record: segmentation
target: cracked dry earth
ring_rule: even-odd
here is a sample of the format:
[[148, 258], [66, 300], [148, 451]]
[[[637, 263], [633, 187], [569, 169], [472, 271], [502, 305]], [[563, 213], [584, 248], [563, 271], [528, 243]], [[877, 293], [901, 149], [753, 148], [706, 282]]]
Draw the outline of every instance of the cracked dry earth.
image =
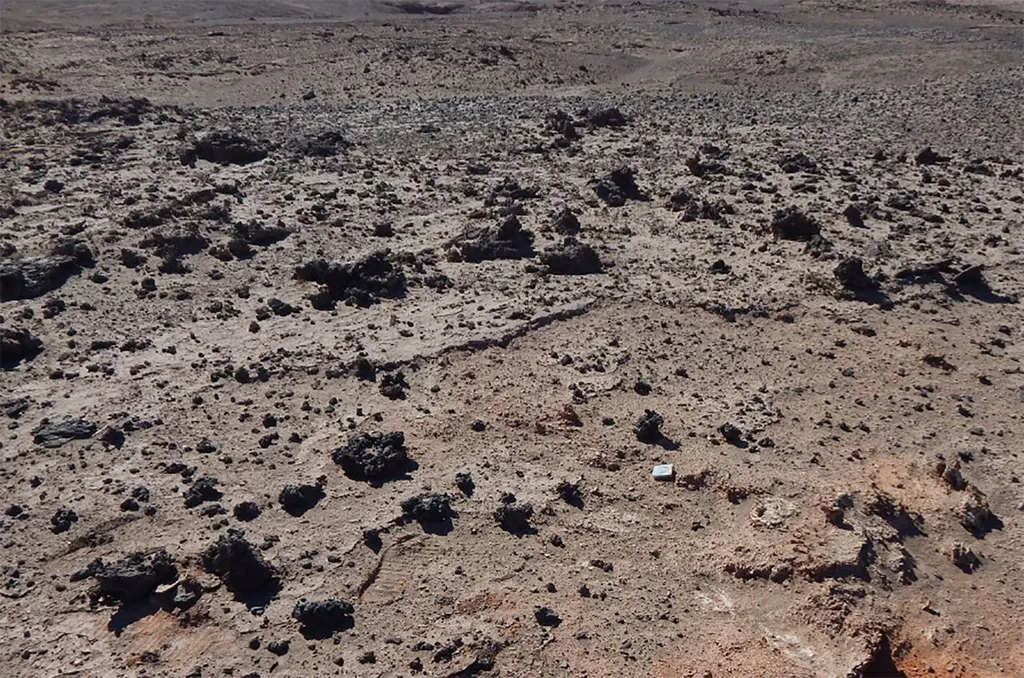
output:
[[[2, 418], [0, 438], [0, 674], [7, 676], [661, 676], [983, 677], [1024, 675], [1024, 429], [1021, 75], [1023, 13], [1015, 3], [833, 2], [695, 3], [203, 1], [173, 2], [5, 0], [0, 8]], [[668, 481], [651, 477], [659, 464], [674, 466]]]

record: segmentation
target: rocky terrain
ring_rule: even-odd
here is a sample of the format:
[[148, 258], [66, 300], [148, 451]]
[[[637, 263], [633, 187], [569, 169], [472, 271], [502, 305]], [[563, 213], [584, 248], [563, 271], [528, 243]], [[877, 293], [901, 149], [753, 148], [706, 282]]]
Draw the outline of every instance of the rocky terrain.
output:
[[1024, 379], [1021, 296], [1024, 291], [1024, 137], [1021, 126], [1024, 16], [1019, 4], [1000, 2], [545, 2], [4, 0], [0, 6], [0, 351], [4, 429], [0, 436], [0, 674], [7, 676], [405, 676], [976, 677], [1024, 675]]

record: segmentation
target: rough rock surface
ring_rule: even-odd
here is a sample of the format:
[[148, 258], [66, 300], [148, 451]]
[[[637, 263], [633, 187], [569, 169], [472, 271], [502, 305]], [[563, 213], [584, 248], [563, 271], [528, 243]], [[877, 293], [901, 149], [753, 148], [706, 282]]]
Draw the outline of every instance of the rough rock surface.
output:
[[158, 585], [173, 579], [176, 574], [176, 566], [165, 549], [159, 549], [148, 553], [140, 552], [132, 554], [116, 562], [107, 564], [99, 559], [88, 567], [89, 575], [98, 583], [89, 593], [90, 598], [94, 604], [130, 603], [141, 600], [153, 593]]
[[310, 601], [302, 600], [295, 604], [291, 616], [300, 623], [303, 635], [308, 638], [329, 636], [336, 631], [350, 628], [354, 622], [353, 618], [354, 608], [352, 604], [338, 599], [328, 599], [324, 600]]
[[218, 541], [207, 547], [201, 554], [201, 564], [206, 571], [219, 577], [227, 589], [238, 595], [263, 592], [274, 588], [277, 583], [276, 573], [259, 552], [247, 541], [242, 533], [233, 531], [219, 537]]
[[533, 246], [534, 236], [533, 232], [524, 228], [516, 215], [512, 214], [506, 217], [498, 225], [470, 229], [450, 244], [449, 256], [452, 260], [473, 263], [490, 260], [530, 258], [534, 253]]
[[386, 480], [403, 474], [413, 467], [405, 446], [405, 438], [403, 432], [377, 433], [364, 432], [349, 439], [345, 446], [334, 451], [332, 457], [335, 463], [340, 465], [345, 474], [351, 478], [359, 480]]
[[0, 364], [5, 370], [16, 366], [20, 363], [31, 359], [41, 352], [43, 345], [40, 339], [25, 329], [11, 329], [3, 326], [0, 330]]
[[590, 245], [581, 242], [572, 236], [568, 236], [561, 242], [545, 250], [539, 257], [541, 263], [545, 265], [550, 273], [557, 275], [581, 275], [599, 273], [602, 268], [602, 262], [597, 252]]

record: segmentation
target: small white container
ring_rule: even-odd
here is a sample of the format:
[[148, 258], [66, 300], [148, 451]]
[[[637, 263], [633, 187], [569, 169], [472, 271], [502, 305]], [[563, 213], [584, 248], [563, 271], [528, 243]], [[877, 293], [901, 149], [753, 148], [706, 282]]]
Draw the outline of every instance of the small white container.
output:
[[674, 468], [672, 464], [663, 464], [654, 466], [652, 472], [652, 476], [655, 480], [666, 481], [671, 480], [674, 476]]

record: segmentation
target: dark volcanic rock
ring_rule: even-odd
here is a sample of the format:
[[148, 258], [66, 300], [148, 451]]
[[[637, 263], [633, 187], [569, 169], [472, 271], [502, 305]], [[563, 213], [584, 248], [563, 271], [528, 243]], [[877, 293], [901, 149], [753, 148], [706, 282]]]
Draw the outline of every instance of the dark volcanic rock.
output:
[[574, 483], [569, 481], [563, 481], [556, 487], [556, 491], [561, 499], [570, 505], [580, 508], [584, 505], [582, 491], [578, 483]]
[[256, 549], [244, 537], [242, 532], [235, 530], [229, 530], [228, 534], [221, 536], [216, 543], [210, 545], [201, 553], [201, 562], [204, 569], [212, 574], [217, 575], [228, 589], [237, 595], [249, 593], [262, 592], [275, 588], [278, 584], [275, 572]]
[[700, 154], [700, 152], [687, 159], [685, 164], [692, 174], [699, 178], [711, 175], [726, 175], [731, 173], [727, 166], [716, 160], [702, 160]]
[[0, 330], [0, 367], [7, 369], [17, 366], [20, 362], [30, 360], [40, 353], [42, 349], [42, 341], [25, 329], [13, 329], [3, 326]]
[[703, 199], [694, 199], [685, 204], [682, 210], [681, 220], [685, 222], [690, 222], [702, 219], [723, 222], [725, 221], [725, 215], [735, 213], [734, 207], [723, 199], [719, 199], [714, 201], [710, 201]]
[[546, 115], [545, 122], [545, 126], [556, 133], [561, 135], [560, 139], [556, 140], [555, 145], [564, 147], [569, 145], [574, 141], [580, 138], [580, 135], [576, 128], [576, 124], [571, 115], [560, 109]]
[[572, 236], [567, 236], [563, 242], [552, 246], [543, 252], [540, 256], [541, 263], [547, 266], [549, 272], [556, 275], [581, 275], [601, 272], [602, 263], [598, 254], [589, 244], [582, 243]]
[[845, 209], [843, 213], [849, 224], [856, 228], [863, 228], [866, 226], [862, 210], [857, 206], [852, 204]]
[[105, 565], [102, 560], [95, 561], [89, 568], [92, 577], [97, 580], [97, 585], [88, 593], [93, 604], [131, 603], [146, 598], [161, 584], [173, 580], [177, 573], [172, 559], [163, 548], [149, 552], [140, 552], [134, 553], [119, 561]]
[[261, 515], [261, 509], [255, 502], [249, 501], [245, 501], [236, 505], [233, 510], [233, 514], [239, 521], [248, 522], [253, 520]]
[[921, 165], [930, 165], [948, 162], [951, 158], [936, 153], [930, 146], [924, 148], [916, 155], [915, 160], [916, 164]]
[[542, 607], [535, 610], [535, 618], [538, 624], [547, 627], [556, 627], [560, 625], [562, 621], [558, 614], [550, 608], [546, 607]]
[[645, 410], [645, 412], [634, 425], [634, 432], [638, 440], [645, 443], [653, 444], [659, 442], [662, 436], [660, 428], [664, 421], [662, 416], [653, 410]]
[[306, 639], [328, 637], [336, 631], [348, 629], [354, 625], [353, 615], [354, 611], [353, 605], [347, 602], [335, 599], [327, 599], [320, 601], [312, 601], [300, 600], [293, 609], [292, 617], [300, 622], [300, 631]]
[[55, 534], [66, 532], [71, 528], [72, 524], [78, 521], [78, 515], [72, 509], [64, 508], [59, 508], [51, 518], [51, 531]]
[[743, 435], [741, 429], [734, 425], [728, 422], [726, 422], [719, 426], [717, 430], [727, 442], [735, 446], [742, 446], [743, 442]]
[[595, 185], [594, 190], [598, 197], [609, 206], [616, 207], [624, 205], [627, 200], [636, 200], [640, 201], [647, 200], [648, 196], [640, 189], [635, 180], [634, 171], [626, 165], [613, 170]]
[[349, 371], [355, 375], [357, 379], [364, 381], [376, 381], [377, 369], [373, 362], [365, 357], [359, 357], [348, 367]]
[[475, 263], [488, 260], [529, 258], [534, 255], [533, 245], [534, 235], [532, 231], [524, 228], [516, 215], [508, 215], [498, 226], [487, 226], [468, 229], [465, 233], [452, 241], [449, 245], [448, 255], [451, 260]]
[[816, 173], [819, 171], [816, 163], [802, 152], [782, 158], [779, 162], [780, 168], [786, 173], [795, 173], [799, 172], [810, 173]]
[[821, 230], [820, 225], [814, 218], [806, 215], [797, 207], [792, 206], [775, 213], [771, 226], [772, 233], [778, 238], [789, 240], [801, 240], [806, 241], [819, 234]]
[[398, 371], [391, 374], [387, 374], [382, 377], [379, 386], [379, 392], [386, 397], [392, 400], [405, 399], [405, 391], [409, 386], [402, 371]]
[[403, 500], [400, 505], [402, 509], [404, 517], [409, 520], [414, 520], [421, 523], [443, 523], [451, 520], [454, 515], [448, 495], [431, 492], [426, 492]]
[[148, 260], [146, 256], [130, 248], [122, 248], [120, 252], [120, 259], [123, 265], [127, 268], [134, 269], [140, 267]]
[[207, 501], [215, 501], [220, 499], [224, 495], [215, 486], [218, 482], [216, 478], [204, 476], [197, 479], [193, 482], [183, 494], [185, 507], [189, 508], [193, 508]]
[[570, 208], [566, 206], [559, 211], [554, 218], [552, 225], [554, 231], [562, 235], [577, 235], [581, 230], [581, 225], [577, 216]]
[[292, 144], [294, 149], [298, 154], [317, 157], [331, 157], [349, 148], [353, 145], [338, 131], [325, 131]]
[[536, 199], [540, 194], [539, 188], [532, 186], [521, 186], [517, 181], [510, 177], [504, 177], [491, 191], [485, 203], [488, 206], [492, 206], [501, 202], [507, 203], [513, 201]]
[[666, 207], [671, 211], [676, 212], [686, 209], [689, 204], [694, 201], [694, 196], [685, 188], [678, 188], [670, 197]]
[[278, 500], [284, 510], [290, 515], [298, 517], [315, 506], [322, 498], [326, 496], [323, 487], [326, 481], [326, 477], [320, 477], [315, 485], [286, 485], [279, 494]]
[[98, 429], [96, 424], [83, 419], [70, 419], [57, 423], [42, 424], [33, 431], [33, 442], [46, 448], [56, 448], [72, 440], [90, 438]]
[[[261, 247], [267, 247], [284, 239], [291, 235], [291, 231], [280, 221], [275, 225], [268, 226], [261, 222], [254, 220], [248, 222], [234, 224], [235, 240], [250, 245], [255, 245]], [[232, 242], [227, 246], [232, 249]], [[237, 243], [234, 248], [239, 249]]]
[[86, 244], [79, 242], [69, 242], [57, 245], [48, 256], [11, 260], [6, 257], [0, 263], [0, 301], [8, 301], [35, 298], [59, 288], [73, 275], [77, 274], [84, 267], [91, 267], [94, 263], [93, 253]]
[[335, 463], [341, 466], [346, 476], [358, 480], [385, 480], [397, 477], [414, 468], [416, 464], [408, 457], [403, 432], [393, 432], [385, 434], [364, 432], [349, 439], [345, 446], [334, 451], [332, 457]]
[[182, 164], [194, 164], [199, 159], [223, 165], [236, 164], [248, 164], [265, 159], [268, 155], [267, 149], [256, 142], [241, 135], [224, 131], [216, 131], [195, 142], [191, 148], [182, 153], [180, 157]]
[[534, 511], [532, 504], [526, 503], [516, 503], [513, 496], [511, 501], [505, 501], [494, 511], [493, 516], [503, 529], [514, 534], [522, 534], [530, 532], [532, 529], [529, 522], [533, 515]]
[[856, 257], [846, 257], [838, 264], [834, 270], [834, 274], [837, 280], [848, 290], [859, 291], [878, 289], [878, 283], [875, 279], [870, 277], [864, 272], [862, 259]]
[[622, 127], [628, 125], [629, 119], [615, 107], [608, 107], [587, 112], [587, 123], [593, 127]]
[[364, 307], [370, 306], [383, 298], [401, 298], [406, 294], [407, 282], [404, 273], [391, 262], [387, 251], [373, 253], [357, 261], [348, 263], [328, 262], [322, 259], [313, 260], [296, 268], [294, 279], [320, 284], [321, 288], [319, 292], [309, 297], [313, 307], [319, 310], [333, 310], [338, 300]]
[[456, 472], [455, 483], [457, 488], [466, 496], [472, 496], [475, 489], [475, 484], [471, 474], [467, 472]]

